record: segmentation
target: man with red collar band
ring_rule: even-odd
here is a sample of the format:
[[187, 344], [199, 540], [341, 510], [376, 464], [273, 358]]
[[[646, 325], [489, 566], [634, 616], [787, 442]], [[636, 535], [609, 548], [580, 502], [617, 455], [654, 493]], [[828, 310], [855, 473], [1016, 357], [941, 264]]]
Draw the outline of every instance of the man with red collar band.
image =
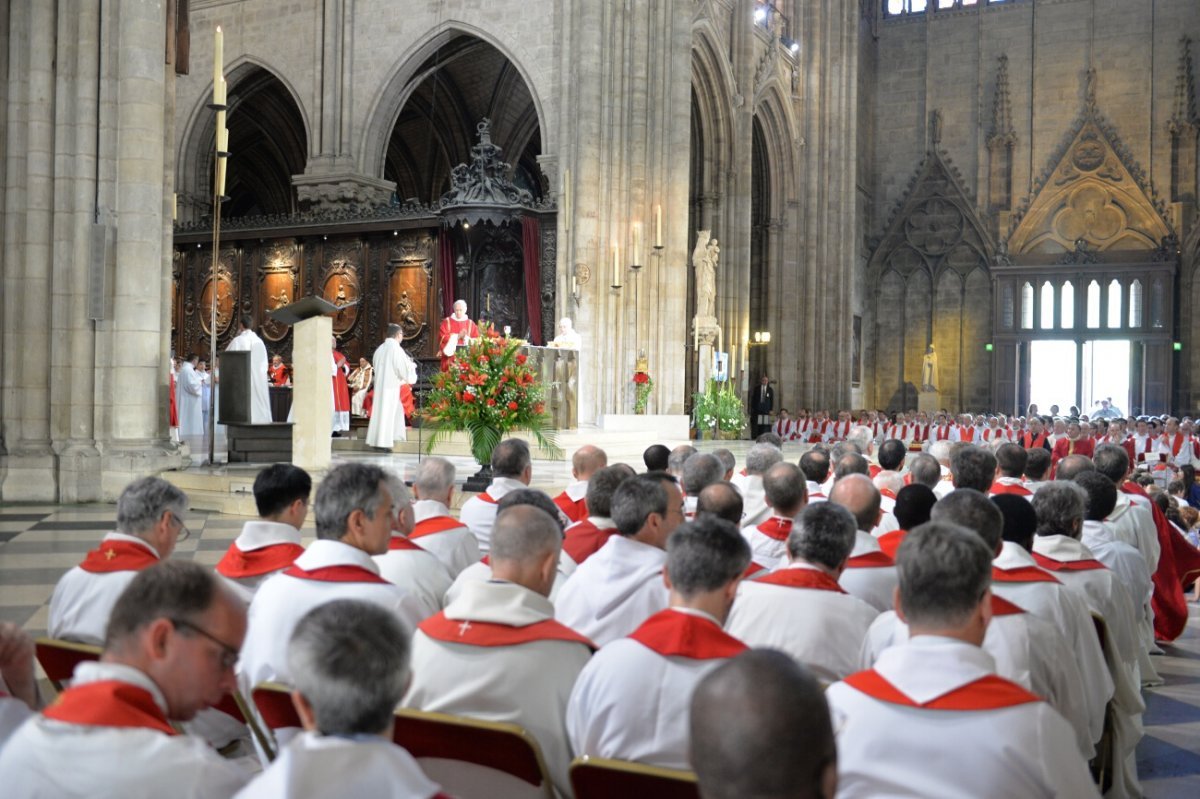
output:
[[568, 484], [565, 490], [555, 497], [554, 501], [566, 516], [571, 524], [577, 522], [587, 517], [586, 495], [589, 477], [598, 470], [607, 466], [607, 455], [603, 450], [592, 445], [583, 445], [572, 455], [572, 482]]
[[394, 472], [385, 472], [388, 491], [393, 499], [391, 533], [387, 552], [372, 556], [382, 578], [406, 591], [419, 604], [421, 619], [441, 611], [444, 603], [443, 599], [453, 582], [449, 572], [436, 555], [427, 551], [411, 538], [414, 527], [411, 494], [403, 481]]
[[867, 797], [883, 794], [899, 784], [914, 796], [959, 796], [965, 785], [986, 785], [989, 797], [1092, 797], [1099, 796], [1069, 724], [1045, 702], [1016, 684], [996, 675], [994, 659], [981, 648], [992, 613], [990, 588], [991, 554], [977, 533], [952, 524], [932, 522], [910, 532], [898, 551], [901, 577], [896, 600], [897, 615], [909, 625], [911, 641], [885, 650], [871, 670], [854, 674], [831, 687], [826, 694], [838, 734], [839, 797]]
[[853, 423], [850, 411], [843, 410], [838, 412], [838, 419], [834, 422], [830, 422], [825, 430], [824, 440], [829, 443], [845, 440], [849, 434]]
[[1073, 419], [1068, 422], [1066, 436], [1060, 438], [1055, 442], [1051, 457], [1052, 461], [1052, 469], [1064, 458], [1074, 455], [1079, 455], [1090, 458], [1094, 452], [1094, 442], [1090, 439], [1083, 437], [1080, 423]]
[[1169, 417], [1165, 424], [1165, 431], [1159, 440], [1160, 450], [1167, 454], [1167, 463], [1171, 465], [1176, 469], [1184, 465], [1193, 465], [1200, 457], [1200, 442], [1189, 433], [1183, 432], [1180, 428], [1179, 420], [1175, 417]]
[[744, 643], [722, 631], [742, 574], [750, 563], [750, 549], [733, 524], [709, 514], [679, 527], [670, 538], [662, 580], [670, 592], [670, 607], [650, 617], [629, 636], [604, 646], [581, 672], [568, 704], [566, 725], [572, 750], [579, 756], [627, 760], [676, 769], [689, 769], [688, 709], [694, 687], [705, 674], [748, 648]]
[[849, 511], [838, 504], [826, 502], [802, 509], [786, 540], [788, 563], [768, 574], [742, 582], [726, 628], [730, 634], [751, 646], [782, 650], [813, 670], [824, 681], [840, 680], [856, 669], [866, 632], [880, 611], [846, 592], [837, 583], [856, 540], [855, 520]]
[[770, 429], [784, 442], [790, 441], [797, 421], [792, 419], [789, 412], [786, 408], [781, 408], [776, 419]]
[[807, 443], [812, 444], [823, 443], [830, 424], [825, 411], [821, 410], [815, 410], [810, 418], [805, 433]]
[[417, 467], [412, 486], [416, 500], [413, 504], [414, 527], [410, 537], [424, 549], [439, 558], [452, 578], [482, 559], [476, 538], [467, 526], [451, 515], [449, 509], [455, 489], [455, 467], [447, 459], [435, 456], [425, 458]]
[[482, 493], [465, 500], [458, 518], [475, 534], [480, 552], [486, 556], [489, 549], [490, 531], [497, 512], [497, 503], [509, 491], [527, 487], [530, 483], [532, 475], [531, 457], [528, 443], [521, 439], [511, 438], [500, 442], [493, 451], [490, 462], [493, 478], [487, 489]]
[[984, 443], [991, 444], [997, 440], [1007, 440], [1010, 438], [1008, 430], [1001, 423], [1001, 419], [996, 416], [988, 416], [988, 426], [981, 431], [977, 437], [977, 441]]
[[618, 533], [611, 511], [613, 496], [621, 483], [634, 475], [632, 469], [623, 463], [597, 470], [589, 480], [587, 498], [589, 516], [565, 529], [559, 570], [568, 576], [591, 556], [601, 549], [610, 537]]
[[260, 471], [255, 480], [253, 491], [260, 519], [244, 523], [241, 532], [215, 567], [217, 572], [236, 593], [249, 603], [259, 585], [269, 576], [290, 566], [303, 551], [300, 528], [306, 519], [312, 487], [311, 477], [304, 470], [290, 464], [275, 464]]
[[216, 754], [203, 739], [179, 734], [170, 722], [186, 722], [235, 688], [233, 667], [247, 627], [243, 603], [207, 569], [188, 561], [168, 561], [138, 572], [114, 604], [102, 658], [78, 666], [71, 686], [40, 716], [25, 723], [0, 751], [0, 779], [6, 799], [31, 799], [35, 797], [156, 796], [229, 797], [245, 784], [250, 775]]
[[1138, 466], [1149, 464], [1155, 464], [1165, 459], [1160, 454], [1166, 455], [1160, 445], [1160, 437], [1155, 420], [1155, 428], [1151, 430], [1150, 421], [1145, 417], [1139, 417], [1136, 422], [1135, 432], [1130, 436], [1132, 446], [1134, 463]]
[[881, 495], [865, 474], [848, 474], [835, 483], [828, 501], [844, 506], [855, 517], [857, 529], [854, 547], [838, 580], [842, 588], [880, 611], [891, 609], [896, 581], [896, 572], [893, 560], [882, 551], [877, 539], [871, 533], [883, 516], [880, 503]]
[[554, 608], [548, 598], [555, 580], [562, 538], [556, 520], [535, 506], [521, 505], [505, 509], [497, 517], [490, 556], [492, 579], [486, 582], [472, 582], [441, 612], [422, 622], [413, 638], [413, 682], [402, 703], [406, 707], [519, 724], [532, 734], [542, 748], [553, 782], [565, 795], [569, 790], [568, 767], [571, 759], [565, 725], [567, 702], [580, 671], [590, 659], [594, 646], [589, 640], [554, 620]]
[[1023, 485], [1023, 475], [1028, 457], [1026, 450], [1017, 444], [1005, 443], [996, 449], [995, 456], [997, 463], [996, 476], [988, 493], [991, 496], [1002, 494], [1011, 494], [1027, 497], [1032, 496], [1033, 492]]
[[178, 540], [188, 535], [182, 518], [189, 504], [185, 493], [160, 478], [146, 477], [130, 483], [118, 498], [116, 531], [106, 535], [96, 549], [89, 552], [81, 564], [67, 572], [59, 581], [50, 600], [48, 630], [50, 636], [96, 645], [103, 644], [111, 611], [119, 596], [139, 572], [170, 556]]
[[950, 420], [945, 413], [939, 413], [935, 418], [935, 423], [931, 429], [928, 438], [929, 442], [940, 441], [944, 440], [954, 442], [960, 440], [960, 433], [959, 429], [950, 423]]
[[763, 477], [765, 500], [770, 512], [769, 517], [761, 523], [744, 527], [741, 532], [751, 546], [753, 561], [767, 571], [775, 569], [786, 557], [788, 540], [795, 519], [808, 502], [804, 476], [798, 467], [790, 463], [782, 462], [771, 467]]
[[1028, 429], [1018, 436], [1017, 441], [1024, 449], [1039, 448], [1045, 449], [1048, 453], [1053, 449], [1049, 441], [1049, 437], [1045, 431], [1043, 420], [1039, 417], [1035, 416], [1028, 419]]
[[287, 569], [262, 583], [248, 609], [249, 625], [238, 666], [239, 681], [245, 695], [258, 683], [266, 681], [288, 682], [290, 675], [287, 659], [287, 644], [299, 620], [312, 608], [334, 599], [350, 598], [373, 602], [393, 613], [405, 628], [411, 630], [424, 618], [419, 602], [403, 589], [384, 580], [372, 556], [387, 553], [393, 526], [393, 498], [388, 488], [388, 475], [382, 468], [360, 463], [346, 463], [331, 470], [318, 487], [313, 508], [318, 539]]

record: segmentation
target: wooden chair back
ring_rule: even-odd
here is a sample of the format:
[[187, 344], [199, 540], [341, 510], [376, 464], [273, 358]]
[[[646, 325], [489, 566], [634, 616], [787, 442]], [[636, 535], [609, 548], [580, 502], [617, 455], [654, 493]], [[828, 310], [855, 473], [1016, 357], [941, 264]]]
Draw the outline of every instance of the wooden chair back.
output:
[[574, 760], [570, 767], [570, 778], [576, 799], [607, 799], [611, 797], [654, 797], [658, 799], [701, 799], [696, 778], [692, 772], [663, 768], [632, 762], [594, 758], [582, 757]]

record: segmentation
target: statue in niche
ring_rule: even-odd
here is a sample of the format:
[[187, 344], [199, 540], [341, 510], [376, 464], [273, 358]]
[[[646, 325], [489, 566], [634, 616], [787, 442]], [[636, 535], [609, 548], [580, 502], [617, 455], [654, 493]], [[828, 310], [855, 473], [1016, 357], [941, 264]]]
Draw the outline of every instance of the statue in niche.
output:
[[923, 357], [921, 373], [921, 392], [937, 392], [938, 372], [938, 368], [937, 355], [934, 347], [931, 342], [927, 347], [927, 351]]
[[720, 251], [717, 239], [710, 237], [711, 231], [703, 230], [699, 232], [692, 259], [695, 272], [696, 298], [696, 317], [715, 317], [715, 280]]
[[420, 324], [416, 317], [412, 303], [407, 291], [402, 291], [401, 295], [396, 304], [396, 313], [399, 323], [407, 335], [419, 330]]
[[281, 288], [280, 292], [277, 298], [275, 299], [271, 310], [277, 310], [286, 306], [291, 302], [286, 288]]

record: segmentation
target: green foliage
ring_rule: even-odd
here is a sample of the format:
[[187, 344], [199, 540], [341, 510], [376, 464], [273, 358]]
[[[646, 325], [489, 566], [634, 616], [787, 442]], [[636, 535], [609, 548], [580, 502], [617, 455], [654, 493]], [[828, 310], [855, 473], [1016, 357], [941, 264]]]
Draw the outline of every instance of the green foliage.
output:
[[748, 419], [743, 402], [730, 383], [710, 380], [706, 391], [693, 394], [693, 425], [699, 430], [711, 430], [715, 427], [719, 430], [729, 432], [741, 431], [747, 424]]

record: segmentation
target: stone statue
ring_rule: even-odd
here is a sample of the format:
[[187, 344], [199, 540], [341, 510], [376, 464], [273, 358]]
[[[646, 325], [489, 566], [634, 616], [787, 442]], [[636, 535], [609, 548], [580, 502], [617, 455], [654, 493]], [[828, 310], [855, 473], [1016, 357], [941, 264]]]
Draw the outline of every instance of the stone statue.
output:
[[715, 279], [720, 250], [717, 239], [710, 238], [711, 230], [698, 231], [698, 237], [692, 258], [696, 283], [696, 316], [700, 318], [710, 318], [715, 316]]
[[921, 392], [937, 392], [938, 372], [937, 356], [933, 345], [929, 343], [926, 354], [923, 356], [921, 375]]

